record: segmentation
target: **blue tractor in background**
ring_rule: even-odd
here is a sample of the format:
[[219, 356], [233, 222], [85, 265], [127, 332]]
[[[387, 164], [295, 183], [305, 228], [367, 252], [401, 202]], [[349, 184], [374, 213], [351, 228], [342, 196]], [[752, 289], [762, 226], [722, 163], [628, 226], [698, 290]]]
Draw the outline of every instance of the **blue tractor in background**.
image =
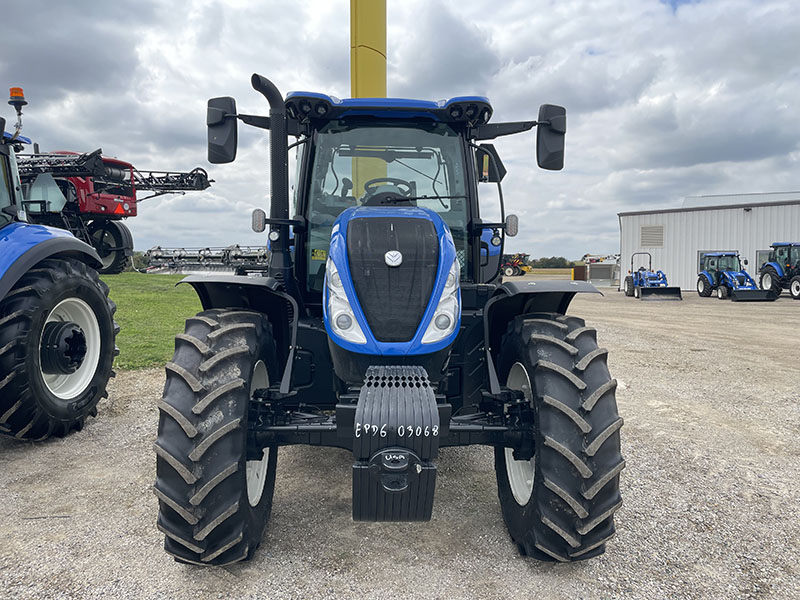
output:
[[[740, 259], [738, 252], [732, 251], [723, 252], [711, 252], [703, 254], [700, 263], [700, 271], [697, 282], [697, 290], [700, 297], [708, 297], [715, 293], [719, 299], [729, 298], [733, 301], [774, 301], [778, 295], [770, 290], [760, 290], [753, 279], [745, 270]], [[746, 258], [743, 265], [747, 265]]]
[[[676, 286], [669, 286], [667, 277], [662, 270], [652, 271], [652, 255], [647, 252], [636, 252], [631, 255], [631, 267], [628, 275], [624, 281], [623, 290], [626, 296], [632, 296], [645, 300], [682, 300], [681, 289]], [[648, 259], [648, 267], [633, 268], [636, 255], [646, 255]]]
[[[167, 370], [156, 441], [158, 526], [165, 535], [165, 550], [181, 562], [221, 566], [252, 557], [270, 517], [279, 446], [301, 444], [342, 448], [352, 452], [352, 516], [357, 521], [428, 521], [432, 515], [439, 447], [481, 444], [493, 447], [499, 499], [511, 538], [524, 555], [547, 561], [576, 561], [600, 555], [614, 532], [613, 515], [620, 505], [619, 476], [625, 464], [620, 453], [620, 419], [605, 349], [598, 347], [595, 329], [565, 312], [576, 293], [598, 293], [589, 283], [574, 281], [499, 281], [504, 236], [515, 233], [517, 218], [504, 214], [499, 184], [506, 172], [493, 145], [479, 142], [536, 128], [538, 166], [555, 171], [563, 167], [566, 110], [543, 104], [535, 121], [489, 123], [493, 109], [487, 98], [469, 96], [435, 102], [388, 98], [339, 99], [319, 93], [291, 93], [284, 99], [274, 84], [256, 73], [250, 82], [270, 102], [270, 116], [238, 115], [233, 97], [210, 99], [207, 114], [210, 162], [232, 162], [237, 150], [237, 120], [270, 131], [270, 217], [260, 208], [252, 213], [255, 231], [269, 229], [270, 263], [263, 275], [188, 277], [205, 310], [188, 320]], [[478, 198], [479, 182], [496, 184], [497, 219], [482, 218]], [[287, 136], [297, 137], [298, 165], [290, 217]]]
[[800, 242], [776, 242], [771, 245], [772, 249], [767, 262], [762, 265], [759, 271], [759, 282], [762, 290], [769, 290], [778, 296], [783, 289], [788, 289], [793, 299], [800, 299]]
[[[12, 88], [10, 103], [17, 111], [16, 131], [12, 134], [5, 132], [5, 119], [0, 118], [0, 309], [0, 434], [23, 440], [41, 440], [54, 435], [59, 437], [82, 427], [87, 417], [96, 414], [97, 402], [105, 396], [115, 354], [115, 337], [118, 330], [113, 318], [116, 306], [108, 299], [108, 288], [98, 277], [96, 269], [102, 264], [95, 250], [62, 229], [26, 223], [21, 185], [15, 156], [29, 140], [20, 136], [22, 108], [26, 103], [21, 88]], [[38, 184], [52, 194], [60, 193], [51, 176], [45, 174]]]

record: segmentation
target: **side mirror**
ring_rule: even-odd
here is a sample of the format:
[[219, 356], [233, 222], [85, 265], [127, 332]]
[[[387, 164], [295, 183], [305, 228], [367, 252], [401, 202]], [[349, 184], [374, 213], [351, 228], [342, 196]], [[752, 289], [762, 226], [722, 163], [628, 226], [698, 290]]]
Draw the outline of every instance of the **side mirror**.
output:
[[511, 214], [506, 217], [505, 226], [505, 234], [510, 237], [515, 237], [518, 233], [519, 222], [517, 215]]
[[214, 164], [220, 164], [232, 162], [236, 156], [238, 141], [238, 135], [235, 100], [229, 96], [209, 99], [207, 107], [208, 153], [208, 161]]
[[550, 170], [559, 170], [563, 169], [566, 126], [566, 108], [554, 105], [545, 104], [540, 106], [537, 129], [537, 161], [540, 168]]
[[743, 263], [746, 267], [749, 264], [748, 259], [745, 258], [743, 261]]
[[253, 210], [252, 217], [252, 230], [257, 233], [265, 232], [266, 227], [266, 214], [264, 210], [259, 208]]

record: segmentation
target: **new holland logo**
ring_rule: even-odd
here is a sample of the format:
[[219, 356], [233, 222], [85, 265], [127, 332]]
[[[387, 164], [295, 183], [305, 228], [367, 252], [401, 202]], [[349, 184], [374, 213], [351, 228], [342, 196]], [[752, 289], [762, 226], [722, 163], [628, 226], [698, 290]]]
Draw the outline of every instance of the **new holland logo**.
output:
[[385, 253], [385, 260], [386, 264], [390, 267], [397, 267], [401, 265], [403, 258], [401, 252], [397, 251], [391, 251], [391, 250]]

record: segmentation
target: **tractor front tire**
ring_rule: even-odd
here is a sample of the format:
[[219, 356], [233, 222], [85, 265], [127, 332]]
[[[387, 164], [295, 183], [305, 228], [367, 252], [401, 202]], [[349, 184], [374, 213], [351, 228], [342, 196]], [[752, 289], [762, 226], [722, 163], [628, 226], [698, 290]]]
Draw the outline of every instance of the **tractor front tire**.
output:
[[521, 390], [533, 406], [534, 420], [533, 429], [535, 452], [531, 461], [515, 460], [511, 448], [495, 447], [495, 466], [502, 512], [511, 537], [522, 554], [542, 560], [567, 562], [587, 559], [604, 553], [606, 542], [614, 535], [613, 515], [622, 503], [619, 488], [619, 475], [625, 464], [620, 452], [620, 428], [624, 422], [618, 414], [615, 398], [616, 381], [610, 377], [606, 362], [607, 351], [597, 346], [595, 329], [586, 327], [583, 319], [546, 313], [519, 316], [510, 323], [502, 341], [499, 364], [499, 375], [509, 388]]
[[631, 276], [627, 276], [624, 281], [623, 289], [625, 296], [632, 297], [634, 293], [633, 290], [634, 286], [633, 283], [633, 279]]
[[503, 276], [506, 277], [510, 277], [514, 276], [515, 272], [513, 266], [508, 265], [508, 266], [503, 267]]
[[790, 281], [789, 288], [790, 294], [793, 299], [800, 299], [800, 275], [795, 275]]
[[728, 295], [729, 295], [727, 286], [720, 285], [717, 289], [717, 297], [718, 299], [723, 300], [727, 299]]
[[108, 299], [108, 288], [98, 277], [98, 273], [79, 260], [64, 258], [50, 258], [42, 261], [24, 275], [0, 303], [0, 433], [24, 440], [42, 440], [51, 436], [64, 436], [73, 429], [81, 429], [89, 415], [97, 415], [96, 406], [100, 399], [107, 396], [106, 387], [112, 374], [112, 363], [116, 354], [115, 337], [119, 329], [114, 321], [115, 305]]
[[102, 264], [99, 270], [99, 274], [118, 274], [124, 271], [130, 259], [128, 253], [133, 249], [126, 246], [123, 231], [129, 231], [124, 224], [115, 221], [101, 220], [95, 220], [89, 226], [90, 242], [100, 257]]
[[710, 297], [712, 293], [713, 289], [705, 277], [701, 275], [698, 277], [697, 284], [697, 291], [700, 297]]
[[782, 290], [781, 285], [780, 278], [774, 268], [770, 267], [767, 267], [760, 273], [759, 286], [762, 290], [768, 290], [773, 292], [776, 296], [780, 294]]
[[187, 320], [185, 333], [176, 336], [174, 359], [165, 366], [167, 377], [162, 400], [159, 404], [160, 414], [155, 451], [157, 455], [157, 474], [154, 491], [159, 500], [158, 528], [165, 534], [165, 550], [179, 561], [202, 565], [226, 565], [251, 558], [260, 543], [271, 511], [277, 460], [277, 447], [265, 448], [259, 459], [248, 456], [247, 437], [251, 399], [255, 390], [268, 387], [278, 376], [275, 344], [269, 322], [261, 313], [238, 310], [209, 310]]

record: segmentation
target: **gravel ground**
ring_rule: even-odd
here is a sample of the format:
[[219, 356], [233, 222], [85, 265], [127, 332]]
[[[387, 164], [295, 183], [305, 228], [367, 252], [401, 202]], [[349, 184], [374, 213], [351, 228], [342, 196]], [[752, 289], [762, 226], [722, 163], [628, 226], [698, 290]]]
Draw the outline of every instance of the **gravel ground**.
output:
[[155, 408], [164, 380], [162, 370], [120, 372], [94, 420], [81, 432], [35, 445], [0, 439], [0, 596], [11, 598], [346, 598], [646, 598], [800, 598], [800, 449], [800, 407], [796, 369], [800, 303], [783, 297], [774, 303], [730, 303], [686, 293], [684, 302], [641, 302], [609, 290], [606, 295], [577, 298], [569, 310], [598, 328], [600, 345], [609, 348], [611, 373], [619, 380], [618, 403], [626, 423], [621, 435], [627, 466], [621, 482], [625, 504], [617, 514], [617, 534], [604, 556], [576, 564], [544, 564], [519, 557], [505, 530], [497, 498], [491, 450], [479, 447], [442, 450], [433, 520], [427, 524], [364, 524], [350, 521], [351, 457], [344, 451], [301, 447], [281, 449], [272, 520], [254, 561], [226, 568], [200, 568], [177, 564], [162, 551], [162, 535], [155, 529], [157, 502], [151, 491], [155, 468], [154, 442], [158, 416]]

